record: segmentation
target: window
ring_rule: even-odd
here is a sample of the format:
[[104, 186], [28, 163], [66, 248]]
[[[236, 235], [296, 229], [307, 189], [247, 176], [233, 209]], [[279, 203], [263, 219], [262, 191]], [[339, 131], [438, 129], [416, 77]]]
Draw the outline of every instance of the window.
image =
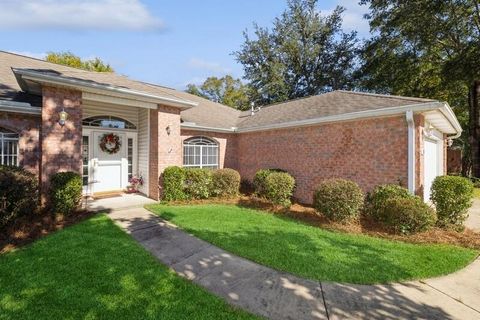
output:
[[19, 166], [19, 155], [18, 157], [19, 149], [18, 144], [19, 138], [18, 134], [8, 130], [0, 128], [0, 164], [3, 165]]
[[133, 175], [133, 138], [128, 138], [127, 141], [127, 151], [128, 169], [128, 180], [129, 182]]
[[83, 120], [82, 121], [82, 125], [86, 126], [101, 127], [105, 128], [128, 129], [136, 129], [136, 126], [132, 123], [126, 120], [120, 118], [109, 116], [93, 116], [95, 117], [90, 117]]
[[184, 149], [183, 159], [183, 163], [184, 167], [211, 168], [213, 169], [218, 168], [218, 144], [214, 141], [210, 139], [203, 137], [195, 137], [184, 141], [183, 149]]
[[87, 136], [83, 136], [82, 143], [82, 174], [83, 186], [87, 186], [88, 185], [89, 175], [89, 137]]

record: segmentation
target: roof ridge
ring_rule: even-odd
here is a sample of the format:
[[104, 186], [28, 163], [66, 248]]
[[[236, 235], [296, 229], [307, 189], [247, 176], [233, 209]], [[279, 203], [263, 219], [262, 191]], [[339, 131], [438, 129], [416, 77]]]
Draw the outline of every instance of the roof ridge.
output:
[[357, 91], [343, 90], [336, 90], [331, 92], [340, 92], [350, 94], [359, 95], [363, 95], [376, 97], [390, 99], [410, 100], [417, 101], [431, 101], [431, 102], [435, 101], [439, 101], [439, 100], [417, 97], [411, 97], [394, 95], [386, 94], [382, 94], [366, 92]]
[[56, 63], [38, 58], [33, 57], [13, 52], [6, 51], [4, 50], [0, 50], [1, 53], [3, 53], [33, 60], [49, 64], [54, 64], [52, 65], [60, 66], [75, 70], [75, 71], [79, 71], [87, 73], [97, 73], [101, 74], [102, 73], [107, 74], [111, 74], [120, 75], [115, 72], [116, 71], [112, 71], [100, 72], [87, 70], [67, 65]]

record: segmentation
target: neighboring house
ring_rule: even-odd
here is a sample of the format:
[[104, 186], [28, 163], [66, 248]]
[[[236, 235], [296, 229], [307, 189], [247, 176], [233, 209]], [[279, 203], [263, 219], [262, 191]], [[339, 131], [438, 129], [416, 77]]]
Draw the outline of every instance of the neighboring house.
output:
[[[82, 174], [86, 194], [125, 189], [132, 175], [142, 176], [145, 181], [140, 191], [156, 200], [162, 195], [158, 180], [164, 168], [171, 165], [211, 168], [229, 167], [238, 170], [243, 178], [251, 180], [257, 170], [264, 168], [281, 168], [292, 174], [297, 182], [295, 197], [302, 202], [311, 202], [314, 186], [326, 178], [339, 177], [354, 180], [366, 191], [381, 183], [400, 183], [416, 193], [428, 198], [430, 185], [435, 176], [445, 174], [447, 141], [460, 135], [461, 127], [447, 103], [433, 100], [341, 91], [337, 91], [264, 107], [254, 111], [242, 112], [181, 91], [137, 81], [112, 73], [95, 73], [55, 64], [6, 52], [0, 52], [0, 128], [1, 164], [20, 165], [38, 174], [44, 195], [48, 188], [50, 174], [60, 171], [71, 170]], [[64, 111], [68, 116], [63, 126], [60, 121]]]

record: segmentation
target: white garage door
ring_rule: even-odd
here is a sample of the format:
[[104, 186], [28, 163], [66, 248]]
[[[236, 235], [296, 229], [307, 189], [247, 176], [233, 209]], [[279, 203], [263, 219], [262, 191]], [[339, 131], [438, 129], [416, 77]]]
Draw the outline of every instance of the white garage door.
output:
[[443, 145], [442, 140], [438, 141], [426, 139], [424, 141], [424, 200], [426, 201], [430, 200], [431, 186], [436, 176], [443, 175]]

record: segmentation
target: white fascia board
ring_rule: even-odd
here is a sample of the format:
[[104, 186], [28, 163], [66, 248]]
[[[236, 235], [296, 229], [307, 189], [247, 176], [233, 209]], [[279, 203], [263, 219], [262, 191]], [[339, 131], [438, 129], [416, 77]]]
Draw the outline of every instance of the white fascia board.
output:
[[449, 139], [454, 139], [459, 138], [463, 130], [458, 120], [450, 106], [449, 107], [448, 103], [444, 103], [442, 108], [440, 108], [440, 111], [450, 123], [454, 128], [456, 130], [456, 134], [452, 136], [449, 136]]
[[182, 123], [181, 125], [181, 129], [195, 130], [200, 131], [205, 131], [223, 133], [232, 133], [236, 132], [236, 128], [235, 127], [229, 128], [231, 129], [225, 128], [220, 128], [204, 126], [199, 126], [192, 123]]
[[434, 101], [436, 102], [430, 102], [394, 107], [384, 108], [373, 110], [362, 111], [343, 114], [323, 117], [303, 120], [293, 121], [282, 123], [261, 126], [246, 128], [241, 128], [236, 131], [241, 132], [248, 132], [269, 130], [286, 128], [308, 126], [325, 123], [337, 122], [361, 119], [363, 118], [389, 116], [399, 114], [403, 114], [410, 109], [414, 112], [421, 112], [431, 110], [439, 109], [443, 107], [445, 103]]
[[13, 68], [13, 72], [17, 75], [17, 80], [24, 91], [28, 91], [28, 87], [22, 79], [41, 82], [41, 83], [50, 84], [73, 88], [88, 92], [105, 94], [107, 92], [114, 96], [155, 103], [156, 104], [165, 104], [183, 109], [187, 109], [199, 105], [197, 103], [189, 101], [154, 95], [138, 91], [107, 85], [101, 85], [96, 83], [92, 83], [87, 81], [74, 79], [51, 75], [44, 74], [27, 70], [17, 69]]
[[0, 100], [0, 111], [6, 112], [17, 113], [35, 115], [41, 115], [41, 108], [32, 106], [28, 103], [19, 102], [4, 100]]

